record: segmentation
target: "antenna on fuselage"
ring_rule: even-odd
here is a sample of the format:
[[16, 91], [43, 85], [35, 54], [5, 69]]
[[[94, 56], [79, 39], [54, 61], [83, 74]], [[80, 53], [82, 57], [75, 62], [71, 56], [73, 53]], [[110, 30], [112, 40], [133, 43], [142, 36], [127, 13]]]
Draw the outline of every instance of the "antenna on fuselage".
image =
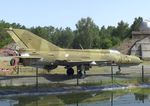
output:
[[82, 50], [83, 48], [81, 44], [80, 43], [79, 45]]

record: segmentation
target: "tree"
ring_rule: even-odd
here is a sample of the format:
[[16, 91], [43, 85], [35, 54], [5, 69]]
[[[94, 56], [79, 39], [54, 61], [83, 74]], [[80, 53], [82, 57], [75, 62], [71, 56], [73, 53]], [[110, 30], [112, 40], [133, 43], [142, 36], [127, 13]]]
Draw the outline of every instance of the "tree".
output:
[[10, 24], [10, 23], [3, 21], [5, 20], [0, 20], [0, 48], [13, 41], [12, 39], [8, 34], [4, 28], [8, 28], [11, 27], [16, 28], [20, 28], [24, 29], [26, 27], [19, 24], [15, 23]]
[[132, 31], [139, 31], [140, 26], [143, 21], [143, 18], [141, 17], [137, 17], [139, 18], [135, 18], [133, 24], [131, 25], [128, 37], [130, 37], [131, 39], [132, 35]]
[[80, 48], [80, 46], [81, 44], [83, 48], [86, 49], [92, 48], [95, 47], [96, 42], [95, 44], [95, 42], [97, 38], [99, 35], [99, 29], [97, 25], [93, 22], [91, 18], [87, 17], [88, 18], [82, 18], [81, 21], [80, 19], [76, 25], [77, 30], [73, 33], [75, 33], [75, 37], [73, 45], [74, 48]]
[[137, 17], [139, 18], [135, 18], [133, 24], [131, 26], [131, 31], [139, 31], [139, 28], [143, 20], [143, 18], [141, 17]]
[[[47, 26], [43, 27], [37, 26], [39, 27], [34, 27], [28, 28], [28, 30], [49, 41], [61, 47], [66, 48], [81, 48], [81, 45], [84, 49], [101, 48], [110, 48], [118, 44], [126, 38], [129, 37], [131, 37], [132, 34], [130, 33], [133, 31], [138, 31], [142, 21], [143, 21], [143, 18], [141, 17], [135, 18], [133, 23], [129, 28], [129, 25], [123, 21], [120, 21], [117, 26], [118, 27], [108, 26], [107, 28], [104, 26], [102, 26], [99, 30], [99, 28], [93, 21], [90, 17], [86, 17], [88, 18], [80, 18], [82, 19], [78, 21], [76, 25], [76, 30], [72, 30], [68, 27], [64, 29], [62, 28], [56, 28], [52, 26]], [[5, 20], [0, 20], [0, 47], [1, 47], [7, 44], [12, 41], [11, 37], [2, 29], [6, 28], [10, 28], [8, 27], [25, 29], [27, 28], [23, 25], [16, 23], [10, 23], [3, 21]]]
[[113, 34], [113, 36], [120, 38], [122, 40], [126, 38], [127, 37], [128, 37], [130, 30], [131, 29], [127, 26], [130, 26], [126, 23], [122, 21], [120, 23], [119, 21], [117, 28], [115, 29], [114, 30], [112, 34]]
[[56, 35], [58, 36], [57, 39], [57, 45], [61, 46], [59, 47], [68, 48], [72, 48], [72, 44], [73, 40], [74, 36], [73, 38], [73, 33], [71, 29], [68, 27], [66, 29], [60, 30], [60, 34]]
[[99, 40], [100, 38], [99, 44], [99, 48], [106, 49], [107, 49], [113, 46], [112, 33], [115, 28], [115, 27], [108, 26], [106, 29], [105, 26], [102, 26], [100, 31], [99, 36], [100, 37]]
[[60, 28], [61, 29], [56, 28], [53, 34], [51, 34], [51, 41], [55, 44], [63, 48], [72, 48], [72, 44], [74, 37], [72, 30], [68, 27], [64, 29]]
[[53, 31], [53, 35], [52, 33], [50, 37], [52, 42], [53, 43], [57, 45], [59, 45], [59, 39], [61, 35], [61, 33], [63, 29], [61, 28], [57, 29], [59, 28], [55, 28], [54, 33]]
[[0, 28], [0, 48], [11, 42], [12, 42], [12, 38], [7, 34], [9, 33], [5, 33], [7, 32], [3, 29], [5, 28]]

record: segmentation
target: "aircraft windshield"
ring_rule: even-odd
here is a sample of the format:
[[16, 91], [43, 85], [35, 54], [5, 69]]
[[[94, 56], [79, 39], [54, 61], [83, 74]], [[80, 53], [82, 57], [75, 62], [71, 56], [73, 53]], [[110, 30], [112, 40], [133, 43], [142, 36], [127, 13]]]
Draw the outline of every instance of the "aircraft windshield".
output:
[[110, 50], [110, 53], [121, 54], [119, 51], [115, 50]]

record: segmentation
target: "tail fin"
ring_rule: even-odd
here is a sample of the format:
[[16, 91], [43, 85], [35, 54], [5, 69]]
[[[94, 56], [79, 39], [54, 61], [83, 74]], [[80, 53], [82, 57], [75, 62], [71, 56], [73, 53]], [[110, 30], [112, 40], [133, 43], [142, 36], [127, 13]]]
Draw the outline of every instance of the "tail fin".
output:
[[20, 29], [10, 29], [6, 31], [9, 33], [9, 34], [13, 39], [21, 48], [34, 50], [45, 51], [57, 50], [62, 49], [57, 46], [49, 42], [42, 38], [41, 38], [38, 36], [26, 30]]

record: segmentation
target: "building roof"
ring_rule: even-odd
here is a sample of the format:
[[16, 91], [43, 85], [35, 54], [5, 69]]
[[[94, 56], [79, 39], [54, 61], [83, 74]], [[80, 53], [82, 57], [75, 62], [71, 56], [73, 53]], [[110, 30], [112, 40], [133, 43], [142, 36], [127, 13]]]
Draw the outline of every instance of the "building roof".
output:
[[150, 31], [132, 31], [132, 35], [150, 35]]

